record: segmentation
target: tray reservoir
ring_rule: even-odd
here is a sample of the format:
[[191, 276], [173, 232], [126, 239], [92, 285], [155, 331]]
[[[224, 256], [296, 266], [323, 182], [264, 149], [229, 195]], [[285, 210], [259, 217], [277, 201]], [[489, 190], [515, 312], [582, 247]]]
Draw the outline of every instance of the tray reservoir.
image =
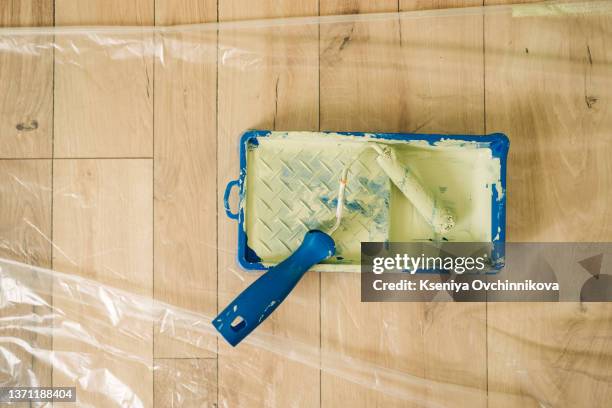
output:
[[[337, 255], [314, 267], [320, 271], [339, 271], [359, 270], [361, 242], [374, 241], [411, 242], [444, 240], [462, 242], [503, 242], [505, 219], [505, 161], [508, 145], [505, 135], [469, 136], [302, 132], [250, 131], [243, 136], [241, 144], [241, 195], [239, 217], [239, 261], [247, 269], [264, 269], [283, 260], [298, 247], [305, 233], [312, 229], [328, 229], [335, 221], [338, 185], [343, 168], [350, 162], [343, 220], [334, 237], [337, 247]], [[402, 166], [409, 170], [435, 198], [455, 215], [456, 226], [446, 234], [438, 234], [394, 184], [376, 162], [377, 152], [371, 147], [372, 143], [392, 145]]]

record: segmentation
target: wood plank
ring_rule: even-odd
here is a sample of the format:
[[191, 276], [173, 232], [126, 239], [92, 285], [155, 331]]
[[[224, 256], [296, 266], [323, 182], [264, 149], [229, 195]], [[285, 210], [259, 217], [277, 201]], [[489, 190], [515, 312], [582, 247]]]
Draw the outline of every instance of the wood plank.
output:
[[[30, 36], [26, 37], [0, 37], [0, 44], [3, 49], [12, 50], [0, 53], [0, 158], [50, 158], [52, 153], [53, 71], [53, 51], [49, 43], [53, 37], [45, 36]], [[29, 26], [53, 25], [53, 0], [8, 0], [0, 3], [0, 27]], [[37, 53], [31, 53], [32, 45], [37, 46]]]
[[[14, 52], [0, 52], [0, 158], [30, 158], [39, 157], [50, 158], [52, 153], [53, 69], [53, 51], [48, 45], [49, 37], [0, 37], [1, 46]], [[0, 195], [2, 203], [0, 207], [0, 257], [43, 267], [51, 267], [51, 160], [0, 160]], [[0, 3], [0, 27], [44, 26], [53, 24], [53, 0], [7, 0]], [[2, 346], [21, 359], [20, 374], [29, 373], [40, 385], [52, 386], [51, 366], [15, 344]], [[51, 349], [53, 339], [47, 334], [26, 329], [2, 330], [0, 336], [22, 339], [34, 348], [41, 351]], [[10, 317], [34, 315], [46, 316], [50, 310], [44, 306], [31, 307], [24, 305], [5, 306], [0, 309], [0, 317]], [[31, 278], [32, 287], [41, 288], [40, 297], [50, 304], [51, 281], [33, 273], [30, 277], [19, 276], [27, 282]], [[0, 383], [7, 385], [25, 385], [26, 377], [8, 379], [0, 373]], [[24, 50], [31, 44], [41, 47], [36, 55]], [[30, 326], [36, 326], [36, 321], [29, 319]]]
[[525, 303], [515, 304], [495, 303], [489, 305], [488, 326], [489, 350], [489, 405], [497, 407], [539, 407], [544, 406], [577, 407], [608, 407], [612, 391], [610, 387], [610, 367], [612, 363], [612, 356], [609, 339], [612, 335], [612, 307], [605, 303], [580, 304], [581, 303]]
[[[53, 221], [54, 242], [53, 265], [56, 270], [90, 279], [98, 284], [109, 285], [143, 296], [152, 297], [152, 177], [152, 159], [96, 159], [92, 160], [56, 160], [54, 164], [54, 194]], [[119, 398], [126, 405], [140, 401], [145, 407], [152, 404], [152, 322], [135, 318], [128, 327], [115, 327], [115, 321], [120, 319], [104, 306], [104, 297], [99, 293], [94, 302], [95, 307], [69, 296], [61, 282], [54, 282], [54, 306], [65, 313], [55, 325], [53, 349], [60, 357], [66, 352], [79, 352], [87, 361], [82, 379], [75, 384], [75, 378], [59, 367], [53, 371], [54, 386], [76, 386], [79, 402], [109, 406], [112, 398]], [[94, 378], [100, 370], [106, 370], [114, 376], [112, 383], [125, 388], [118, 389], [119, 394], [98, 386], [99, 379]], [[73, 336], [66, 336], [65, 321], [94, 337], [98, 344], [88, 341], [88, 337], [74, 336], [73, 329], [68, 329]], [[121, 353], [112, 353], [113, 347]]]
[[[447, 133], [483, 133], [483, 114], [482, 16], [468, 18], [447, 17], [443, 19], [427, 18], [385, 21], [376, 23], [349, 23], [321, 28], [321, 91], [321, 128], [332, 130], [432, 132]], [[322, 377], [322, 406], [424, 406], [429, 404], [456, 405], [459, 394], [445, 392], [441, 384], [452, 383], [483, 391], [461, 401], [461, 406], [486, 406], [486, 306], [482, 304], [406, 303], [362, 304], [359, 297], [360, 276], [348, 274], [323, 274], [321, 290], [322, 304], [322, 345], [324, 353], [336, 353], [404, 372], [421, 379], [414, 401], [404, 401], [347, 381], [325, 372]]]
[[[321, 0], [320, 5], [321, 15], [348, 14], [359, 14], [418, 10], [424, 10], [481, 6], [483, 0], [386, 0], [374, 2], [365, 0]], [[506, 0], [499, 0], [504, 1], [509, 2]]]
[[[611, 108], [606, 99], [611, 85], [609, 64], [612, 57], [602, 33], [609, 27], [610, 21], [607, 17], [578, 18], [570, 16], [556, 19], [544, 17], [539, 19], [533, 17], [517, 18], [503, 16], [486, 18], [487, 45], [487, 128], [507, 131], [513, 145], [511, 149], [508, 170], [509, 195], [514, 197], [508, 208], [508, 239], [516, 241], [598, 241], [610, 239], [612, 219], [607, 203], [611, 193], [612, 178], [608, 158], [610, 154], [612, 138], [607, 130], [612, 121], [609, 114]], [[597, 197], [589, 205], [589, 211], [584, 211], [585, 197]], [[559, 47], [557, 41], [566, 41], [565, 46]]]
[[[612, 121], [610, 98], [612, 90], [612, 51], [606, 34], [612, 25], [610, 15], [586, 15], [512, 18], [508, 15], [487, 16], [485, 22], [486, 45], [487, 129], [506, 131], [511, 141], [508, 169], [508, 241], [531, 242], [569, 241], [607, 242], [612, 240], [612, 215], [608, 209], [612, 196], [612, 169], [609, 158], [612, 153], [612, 137], [609, 131]], [[523, 406], [577, 406], [608, 407], [612, 392], [609, 373], [611, 358], [609, 339], [611, 335], [612, 309], [609, 304], [544, 304], [490, 304], [488, 317], [490, 405], [498, 407]]]
[[483, 1], [486, 6], [495, 5], [508, 5], [517, 4], [532, 3], [536, 3], [542, 1], [540, 0], [483, 0]]
[[[152, 134], [153, 120], [153, 61], [151, 57], [153, 35], [137, 34], [119, 36], [111, 47], [98, 42], [110, 41], [101, 37], [94, 39], [78, 34], [57, 36], [56, 40], [60, 51], [55, 53], [55, 157], [151, 157], [153, 146]], [[148, 0], [128, 2], [117, 0], [57, 0], [56, 5], [56, 25], [63, 25], [153, 25], [153, 2]]]
[[187, 408], [216, 407], [217, 397], [217, 359], [176, 359], [155, 359], [154, 386], [154, 407], [174, 407], [178, 406]]
[[20, 27], [43, 26], [49, 26], [53, 25], [54, 12], [53, 9], [53, 0], [5, 0], [0, 5], [0, 27]]
[[[286, 130], [291, 129], [318, 130], [318, 34], [316, 26], [285, 27], [254, 29], [220, 31], [218, 122], [218, 183], [220, 194], [228, 182], [238, 176], [238, 140], [242, 132], [250, 128]], [[319, 371], [245, 343], [233, 349], [220, 339], [219, 372], [219, 406], [317, 406], [319, 402]], [[308, 273], [274, 314], [257, 331], [301, 342], [319, 348], [319, 274]], [[236, 261], [237, 225], [220, 210], [219, 215], [219, 276], [219, 308], [222, 308], [260, 275], [241, 271]], [[267, 13], [266, 17], [293, 15], [316, 14], [317, 1], [253, 2], [226, 2], [220, 4], [220, 21], [262, 16], [262, 10], [275, 10], [275, 15]], [[246, 51], [235, 58], [235, 50]]]
[[51, 267], [51, 217], [51, 160], [0, 160], [0, 184], [2, 203], [0, 210], [0, 243], [0, 257], [41, 267]]
[[219, 10], [219, 21], [230, 21], [260, 19], [266, 19], [287, 17], [308, 16], [313, 16], [318, 14], [318, 1], [310, 0], [259, 0], [255, 1], [249, 0], [218, 0]]
[[320, 0], [320, 11], [321, 15], [352, 14], [378, 13], [385, 12], [391, 12], [398, 11], [398, 0], [386, 0], [373, 2], [366, 0]]
[[217, 17], [217, 0], [155, 0], [155, 24], [163, 26], [170, 25], [196, 24], [216, 21]]
[[149, 26], [154, 24], [154, 0], [134, 0], [130, 1], [118, 0], [55, 0], [55, 20], [57, 26], [72, 25], [103, 25], [134, 26]]
[[136, 293], [150, 295], [152, 287], [151, 231], [152, 211], [152, 161], [148, 159], [83, 159], [79, 160], [56, 160], [54, 166], [54, 249], [53, 260], [55, 269], [98, 280], [102, 283], [131, 290]]
[[[0, 160], [0, 195], [2, 202], [0, 209], [0, 258], [16, 261], [47, 268], [51, 266], [51, 160]], [[51, 367], [45, 362], [36, 358], [34, 352], [25, 349], [11, 338], [23, 340], [34, 350], [41, 352], [51, 350], [52, 338], [42, 330], [37, 333], [36, 326], [40, 325], [41, 329], [48, 328], [46, 323], [37, 321], [32, 315], [39, 317], [48, 316], [49, 308], [41, 306], [32, 307], [25, 304], [4, 304], [0, 309], [0, 318], [23, 318], [28, 324], [29, 328], [10, 329], [5, 326], [0, 329], [0, 335], [4, 340], [2, 345], [3, 353], [0, 374], [0, 382], [5, 386], [26, 386], [31, 375], [39, 385], [51, 386]], [[33, 272], [29, 277], [19, 273], [19, 279], [34, 290], [41, 288], [37, 295], [50, 304], [51, 281]], [[4, 360], [8, 356], [7, 351], [19, 359], [20, 363]]]
[[[483, 0], [399, 0], [401, 11], [422, 10], [440, 9], [453, 8], [474, 7], [483, 5]], [[504, 1], [508, 2], [508, 0], [502, 0]]]
[[[163, 34], [156, 37], [157, 45], [163, 49], [164, 59], [155, 61], [155, 159], [155, 268], [154, 275], [155, 299], [212, 317], [216, 316], [217, 304], [217, 178], [216, 172], [217, 138], [216, 131], [217, 37], [216, 32], [201, 33], [191, 32], [182, 34]], [[184, 1], [175, 7], [175, 1], [157, 1], [156, 22], [163, 25], [182, 24], [197, 21], [216, 21], [216, 4], [210, 1], [205, 3]], [[173, 338], [185, 339], [190, 334], [179, 328], [157, 326], [155, 340], [155, 357], [213, 357], [215, 353], [202, 347], [189, 346]], [[205, 340], [216, 347], [216, 337]]]

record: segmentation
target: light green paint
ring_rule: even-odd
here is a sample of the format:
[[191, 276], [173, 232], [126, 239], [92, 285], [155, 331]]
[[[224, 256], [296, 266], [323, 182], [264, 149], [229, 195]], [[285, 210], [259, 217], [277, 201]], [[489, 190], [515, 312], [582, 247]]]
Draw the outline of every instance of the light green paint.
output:
[[490, 149], [479, 147], [478, 143], [449, 140], [443, 140], [432, 146], [422, 141], [374, 141], [393, 145], [399, 163], [410, 171], [441, 208], [448, 208], [455, 218], [456, 226], [443, 235], [439, 234], [395, 185], [390, 182], [389, 178], [377, 162], [378, 153], [369, 145], [373, 138], [304, 132], [274, 132], [268, 137], [259, 138], [259, 147], [249, 150], [247, 157], [246, 195], [242, 204], [245, 208], [245, 227], [250, 245], [267, 264], [275, 264], [290, 254], [299, 245], [307, 229], [328, 229], [334, 224], [335, 206], [331, 201], [337, 197], [338, 181], [343, 167], [348, 161], [356, 160], [350, 167], [345, 210], [341, 227], [332, 235], [344, 260], [330, 259], [327, 265], [318, 265], [315, 270], [359, 270], [360, 241], [394, 241], [403, 242], [437, 240], [487, 242], [491, 241], [491, 209], [492, 189], [496, 187], [501, 198], [500, 169], [499, 159], [493, 158]]

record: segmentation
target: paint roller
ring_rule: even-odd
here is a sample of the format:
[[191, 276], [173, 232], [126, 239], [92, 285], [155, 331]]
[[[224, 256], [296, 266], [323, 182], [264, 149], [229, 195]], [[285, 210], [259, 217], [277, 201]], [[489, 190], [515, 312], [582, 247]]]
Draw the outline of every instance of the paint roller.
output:
[[348, 172], [351, 162], [343, 168], [339, 184], [335, 224], [326, 232], [319, 230], [311, 230], [306, 233], [301, 244], [289, 257], [270, 269], [242, 292], [212, 321], [213, 325], [224, 338], [234, 347], [238, 344], [266, 319], [280, 305], [310, 268], [335, 254], [336, 246], [332, 236], [340, 226], [343, 214], [345, 191], [347, 183]]
[[389, 145], [371, 142], [370, 145], [378, 154], [376, 161], [394, 184], [413, 205], [416, 209], [434, 229], [436, 233], [441, 234], [447, 233], [455, 227], [455, 218], [451, 211], [445, 207], [435, 198], [431, 192], [426, 190], [409, 168], [401, 165], [397, 158], [395, 150]]
[[[286, 298], [306, 272], [313, 266], [335, 254], [336, 248], [332, 236], [341, 224], [343, 212], [345, 191], [350, 163], [344, 166], [340, 180], [336, 212], [336, 222], [327, 233], [320, 230], [311, 230], [307, 232], [300, 246], [286, 259], [270, 269], [235, 298], [212, 322], [221, 335], [234, 347], [238, 344], [266, 319]], [[371, 147], [378, 153], [377, 162], [390, 179], [411, 202], [417, 210], [432, 226], [437, 233], [445, 233], [451, 230], [455, 224], [454, 215], [445, 207], [437, 207], [437, 200], [420, 183], [410, 170], [399, 163], [394, 149], [390, 146], [378, 143], [369, 143]]]

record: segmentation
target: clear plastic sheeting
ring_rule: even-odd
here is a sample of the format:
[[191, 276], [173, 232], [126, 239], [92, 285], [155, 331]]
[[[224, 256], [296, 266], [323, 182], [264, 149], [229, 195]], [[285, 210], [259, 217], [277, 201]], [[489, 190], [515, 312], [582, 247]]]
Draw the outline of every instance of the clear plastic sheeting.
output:
[[[67, 27], [0, 30], [0, 340], [0, 387], [76, 387], [77, 406], [219, 406], [223, 407], [402, 406], [418, 407], [607, 406], [612, 396], [612, 306], [604, 303], [361, 303], [359, 273], [308, 273], [279, 309], [236, 349], [228, 346], [211, 325], [211, 319], [259, 274], [242, 271], [236, 262], [237, 224], [225, 215], [222, 198], [227, 183], [239, 176], [238, 139], [245, 129], [358, 131], [463, 134], [507, 133], [511, 143], [508, 167], [507, 240], [518, 242], [611, 242], [612, 236], [610, 156], [612, 152], [610, 101], [612, 97], [611, 10], [609, 2], [549, 2], [541, 4], [366, 15], [314, 17], [169, 27]], [[602, 259], [602, 274], [610, 268], [610, 260]]]
[[[6, 314], [3, 318], [2, 354], [3, 370], [2, 386], [41, 386], [37, 372], [53, 370], [53, 378], [65, 384], [77, 384], [79, 389], [99, 405], [146, 406], [151, 404], [150, 390], [144, 387], [146, 377], [156, 375], [177, 383], [172, 398], [175, 403], [207, 401], [212, 384], [208, 384], [205, 376], [192, 379], [199, 367], [176, 367], [168, 358], [152, 363], [150, 353], [141, 345], [151, 344], [154, 332], [149, 329], [158, 323], [161, 331], [185, 332], [174, 339], [196, 348], [217, 353], [215, 331], [210, 323], [212, 317], [196, 313], [72, 275], [2, 260], [2, 307]], [[254, 348], [406, 401], [421, 402], [432, 386], [466, 398], [476, 395], [481, 391], [474, 388], [452, 384], [436, 384], [418, 376], [334, 353], [327, 353], [307, 344], [257, 332], [244, 341]], [[249, 366], [248, 362], [243, 366], [233, 368], [246, 370], [257, 377], [258, 386], [270, 387], [257, 366]], [[53, 347], [53, 342], [67, 344], [63, 348]], [[233, 349], [220, 349], [223, 354], [232, 354]], [[143, 376], [134, 378], [133, 371], [141, 372]], [[248, 401], [248, 395], [242, 395], [244, 404]]]

